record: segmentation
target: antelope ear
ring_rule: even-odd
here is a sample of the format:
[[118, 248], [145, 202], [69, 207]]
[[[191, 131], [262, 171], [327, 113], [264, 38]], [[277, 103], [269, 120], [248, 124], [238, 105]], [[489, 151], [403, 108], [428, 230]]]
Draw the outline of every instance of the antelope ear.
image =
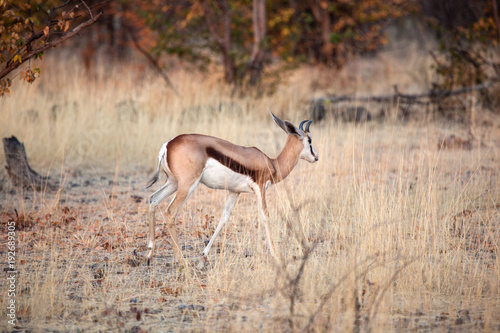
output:
[[287, 119], [286, 121], [285, 119], [284, 124], [286, 128], [285, 131], [289, 134], [295, 135], [300, 139], [304, 138], [303, 137], [304, 132], [296, 127], [290, 122]]
[[269, 110], [269, 111], [272, 116], [275, 123], [286, 132], [287, 132], [287, 130], [283, 121], [277, 117]]

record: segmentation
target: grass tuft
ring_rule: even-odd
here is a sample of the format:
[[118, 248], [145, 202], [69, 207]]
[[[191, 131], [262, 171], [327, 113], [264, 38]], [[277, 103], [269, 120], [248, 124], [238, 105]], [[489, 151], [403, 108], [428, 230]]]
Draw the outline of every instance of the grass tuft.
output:
[[[10, 220], [17, 224], [16, 267], [18, 274], [16, 298], [18, 326], [29, 330], [154, 331], [178, 330], [195, 331], [334, 331], [481, 330], [500, 330], [499, 248], [500, 232], [500, 139], [498, 121], [477, 106], [476, 115], [490, 120], [474, 124], [475, 138], [470, 149], [449, 147], [438, 149], [442, 137], [466, 136], [470, 127], [442, 122], [389, 120], [355, 125], [338, 121], [331, 117], [311, 125], [314, 146], [321, 157], [313, 166], [301, 160], [287, 180], [269, 189], [267, 197], [274, 244], [285, 265], [277, 266], [269, 255], [254, 196], [240, 196], [229, 222], [210, 251], [208, 270], [200, 271], [194, 267], [207, 240], [214, 231], [223, 208], [225, 193], [200, 186], [186, 203], [179, 216], [178, 231], [182, 249], [192, 266], [182, 267], [175, 263], [168, 233], [161, 222], [157, 224], [157, 252], [149, 268], [145, 263], [147, 197], [154, 189], [144, 190], [156, 168], [158, 151], [162, 143], [181, 133], [195, 132], [218, 136], [241, 145], [256, 146], [274, 158], [285, 143], [285, 134], [269, 119], [268, 108], [280, 117], [297, 123], [309, 117], [306, 102], [311, 96], [341, 88], [363, 94], [391, 88], [395, 79], [408, 88], [412, 83], [392, 70], [375, 86], [363, 77], [350, 82], [342, 72], [336, 82], [334, 74], [303, 68], [293, 72], [274, 94], [257, 99], [236, 96], [212, 74], [190, 73], [179, 68], [170, 75], [183, 97], [179, 98], [165, 87], [161, 79], [139, 66], [101, 66], [92, 78], [78, 72], [68, 78], [68, 68], [78, 68], [75, 58], [60, 62], [49, 56], [42, 64], [44, 76], [31, 85], [17, 84], [10, 97], [0, 99], [1, 137], [14, 135], [25, 144], [30, 164], [43, 175], [59, 181], [63, 188], [56, 194], [14, 190], [4, 175], [0, 175], [0, 221], [5, 234]], [[156, 217], [163, 222], [167, 202], [161, 204]], [[6, 261], [7, 243], [1, 243], [2, 261]], [[2, 297], [0, 307], [5, 310], [9, 297]], [[0, 327], [9, 327], [4, 315]], [[320, 82], [330, 76], [330, 84]]]

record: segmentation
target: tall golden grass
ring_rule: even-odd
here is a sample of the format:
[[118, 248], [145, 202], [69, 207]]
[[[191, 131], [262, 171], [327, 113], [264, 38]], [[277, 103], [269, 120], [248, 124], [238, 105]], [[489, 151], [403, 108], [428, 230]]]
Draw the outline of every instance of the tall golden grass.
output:
[[[5, 182], [0, 193], [3, 218], [12, 217], [15, 208], [29, 226], [17, 231], [18, 280], [16, 300], [20, 327], [36, 331], [50, 330], [183, 331], [345, 331], [467, 330], [494, 331], [500, 329], [500, 214], [500, 144], [499, 129], [496, 118], [486, 124], [475, 124], [476, 139], [471, 150], [438, 150], [439, 141], [450, 134], [466, 135], [467, 127], [440, 121], [401, 122], [396, 120], [355, 125], [339, 122], [329, 116], [324, 122], [311, 124], [314, 145], [320, 156], [319, 162], [312, 165], [302, 161], [285, 181], [273, 187], [268, 194], [273, 240], [287, 267], [276, 266], [270, 258], [253, 196], [240, 196], [230, 221], [209, 255], [210, 266], [204, 271], [174, 265], [168, 235], [162, 232], [162, 223], [157, 223], [159, 248], [151, 268], [133, 256], [134, 249], [144, 254], [148, 192], [143, 187], [156, 165], [157, 152], [162, 143], [180, 133], [195, 132], [219, 136], [241, 145], [256, 146], [272, 157], [278, 155], [286, 136], [271, 120], [267, 109], [296, 123], [306, 118], [307, 100], [316, 93], [318, 82], [331, 75], [331, 84], [321, 83], [326, 92], [349, 90], [340, 74], [309, 68], [298, 69], [279, 86], [275, 94], [258, 98], [236, 96], [213, 74], [193, 73], [181, 67], [170, 75], [183, 97], [178, 97], [153, 74], [136, 64], [99, 67], [95, 75], [80, 73], [76, 59], [58, 61], [48, 56], [42, 66], [43, 77], [32, 85], [16, 84], [10, 97], [0, 99], [1, 137], [16, 135], [25, 145], [32, 168], [61, 181], [63, 189], [56, 193], [13, 192]], [[180, 240], [189, 261], [195, 264], [204, 245], [203, 240], [213, 232], [222, 211], [225, 193], [199, 187], [182, 209], [179, 219]], [[373, 84], [362, 86], [365, 78], [353, 82], [353, 93], [369, 93]], [[377, 79], [390, 90], [395, 78], [394, 73]], [[2, 310], [8, 305], [5, 296], [0, 302]], [[2, 314], [1, 327], [10, 328]]]

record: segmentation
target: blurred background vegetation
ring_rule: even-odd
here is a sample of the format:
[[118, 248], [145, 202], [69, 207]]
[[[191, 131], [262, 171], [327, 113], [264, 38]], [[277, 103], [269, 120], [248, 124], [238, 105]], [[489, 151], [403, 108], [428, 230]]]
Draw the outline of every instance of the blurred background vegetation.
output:
[[[129, 1], [31, 0], [0, 0], [0, 95], [10, 92], [13, 77], [17, 76], [30, 83], [42, 74], [39, 68], [32, 66], [29, 60], [42, 57], [46, 49], [62, 44], [80, 54], [82, 67], [89, 73], [99, 56], [108, 62], [126, 61], [138, 49], [151, 65], [169, 81], [166, 73], [176, 63], [169, 61], [174, 55], [177, 60], [199, 69], [213, 68], [222, 73], [226, 82], [236, 87], [261, 87], [266, 78], [279, 78], [279, 73], [302, 64], [340, 68], [355, 56], [375, 54], [391, 41], [386, 29], [392, 25], [398, 28], [410, 22], [419, 22], [410, 30], [408, 38], [421, 39], [422, 28], [431, 31], [439, 46], [431, 55], [434, 59], [433, 68], [437, 74], [434, 85], [441, 89], [452, 89], [498, 79], [498, 44], [500, 30], [497, 0], [363, 0], [359, 1], [341, 0], [275, 1], [253, 0], [188, 1], [134, 0]], [[175, 83], [167, 82], [173, 87]]]

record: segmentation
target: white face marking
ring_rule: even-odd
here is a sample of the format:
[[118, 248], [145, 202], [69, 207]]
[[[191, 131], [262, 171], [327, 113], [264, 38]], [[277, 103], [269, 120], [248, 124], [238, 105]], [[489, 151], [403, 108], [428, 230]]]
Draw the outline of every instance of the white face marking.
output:
[[304, 145], [304, 148], [301, 153], [299, 157], [300, 158], [305, 160], [311, 163], [315, 163], [318, 159], [319, 158], [317, 153], [312, 145], [312, 143], [311, 138], [309, 134], [305, 134], [302, 140]]
[[226, 189], [235, 192], [252, 192], [252, 189], [249, 187], [248, 182], [251, 177], [237, 173], [226, 167], [214, 159], [209, 158], [205, 166], [200, 182], [210, 188], [215, 189]]

